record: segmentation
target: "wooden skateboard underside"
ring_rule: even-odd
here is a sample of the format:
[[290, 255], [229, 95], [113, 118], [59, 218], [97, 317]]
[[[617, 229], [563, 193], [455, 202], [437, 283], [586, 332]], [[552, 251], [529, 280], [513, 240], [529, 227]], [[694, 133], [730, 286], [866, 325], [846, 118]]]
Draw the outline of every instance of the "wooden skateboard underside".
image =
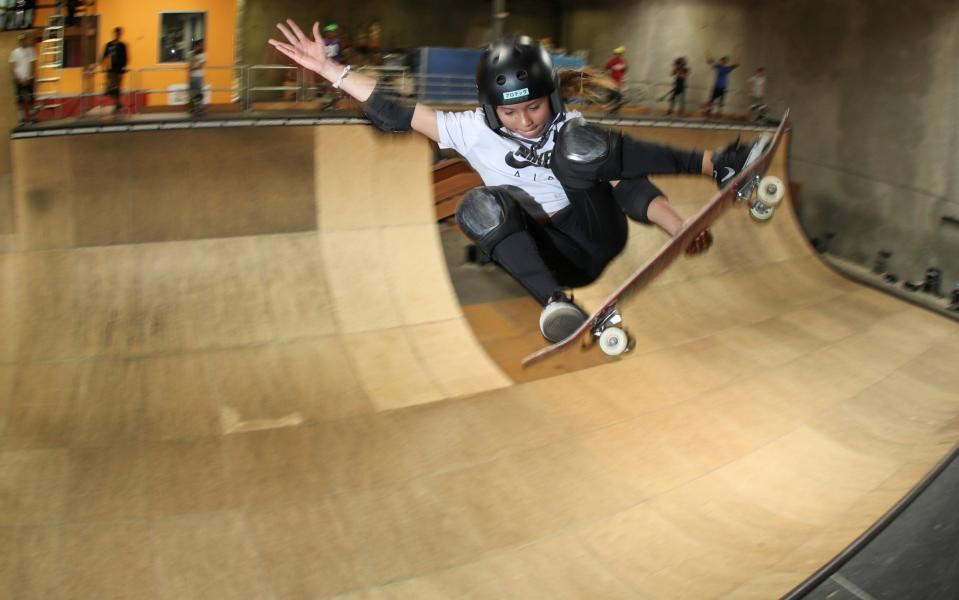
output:
[[683, 229], [642, 265], [622, 284], [612, 292], [596, 311], [573, 333], [563, 340], [535, 351], [523, 359], [522, 365], [526, 367], [547, 357], [572, 347], [577, 339], [584, 338], [584, 343], [591, 341], [597, 324], [607, 319], [618, 303], [642, 289], [681, 255], [697, 235], [717, 221], [728, 209], [737, 203], [738, 193], [747, 185], [756, 185], [757, 178], [767, 171], [778, 148], [788, 123], [788, 109], [770, 143], [761, 155], [738, 174], [727, 187], [717, 193], [695, 216], [684, 225]]

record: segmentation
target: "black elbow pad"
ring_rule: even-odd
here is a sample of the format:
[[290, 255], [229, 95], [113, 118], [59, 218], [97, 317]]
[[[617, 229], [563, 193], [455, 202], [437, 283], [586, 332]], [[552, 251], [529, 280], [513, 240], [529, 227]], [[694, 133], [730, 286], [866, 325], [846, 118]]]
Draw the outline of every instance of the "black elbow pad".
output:
[[362, 110], [371, 123], [381, 131], [392, 132], [409, 132], [412, 128], [411, 124], [415, 107], [406, 102], [396, 94], [388, 91], [378, 82], [372, 94], [362, 105]]

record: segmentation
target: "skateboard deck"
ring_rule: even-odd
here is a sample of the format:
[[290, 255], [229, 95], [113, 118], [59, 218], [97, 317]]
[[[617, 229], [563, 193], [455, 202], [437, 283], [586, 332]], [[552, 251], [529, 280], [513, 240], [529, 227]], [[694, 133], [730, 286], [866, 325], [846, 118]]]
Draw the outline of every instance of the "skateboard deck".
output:
[[761, 154], [745, 167], [726, 187], [721, 190], [693, 217], [685, 223], [682, 229], [610, 294], [577, 330], [564, 339], [534, 352], [523, 359], [522, 365], [526, 367], [574, 346], [576, 341], [581, 338], [585, 347], [598, 337], [603, 353], [617, 355], [628, 349], [630, 339], [627, 333], [618, 326], [622, 320], [617, 309], [618, 303], [645, 287], [683, 253], [696, 236], [714, 223], [730, 208], [738, 203], [749, 204], [752, 216], [759, 221], [764, 221], [771, 217], [784, 192], [782, 182], [772, 177], [764, 177], [781, 142], [788, 123], [789, 112], [787, 108], [775, 133], [771, 136], [764, 134], [769, 141]]

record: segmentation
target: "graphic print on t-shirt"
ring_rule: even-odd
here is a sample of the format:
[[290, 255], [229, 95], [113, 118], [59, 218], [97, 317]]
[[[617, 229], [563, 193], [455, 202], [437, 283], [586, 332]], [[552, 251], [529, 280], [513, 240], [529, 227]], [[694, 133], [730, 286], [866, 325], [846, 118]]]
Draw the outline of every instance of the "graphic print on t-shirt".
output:
[[545, 168], [549, 168], [550, 159], [552, 154], [551, 150], [538, 155], [534, 150], [521, 145], [513, 152], [508, 152], [505, 157], [504, 160], [507, 165], [515, 169], [521, 169], [532, 166], [536, 166]]
[[569, 200], [563, 187], [549, 167], [557, 132], [563, 125], [562, 121], [581, 116], [578, 112], [572, 111], [560, 114], [538, 140], [523, 138], [504, 129], [495, 130], [488, 124], [482, 107], [470, 111], [454, 112], [437, 111], [437, 124], [439, 131], [439, 144], [442, 149], [453, 149], [460, 153], [480, 175], [486, 187], [511, 185], [520, 187], [534, 199], [546, 213], [553, 214], [569, 205]]

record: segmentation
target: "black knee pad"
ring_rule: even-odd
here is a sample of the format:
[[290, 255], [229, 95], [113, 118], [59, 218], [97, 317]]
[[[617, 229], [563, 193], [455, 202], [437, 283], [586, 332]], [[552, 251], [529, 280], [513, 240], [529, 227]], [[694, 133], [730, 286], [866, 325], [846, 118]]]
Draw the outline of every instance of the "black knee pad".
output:
[[651, 202], [657, 197], [664, 196], [663, 192], [648, 179], [643, 177], [629, 180], [622, 180], [613, 188], [613, 195], [617, 202], [629, 218], [644, 224], [649, 224], [648, 213], [648, 208]]
[[486, 254], [490, 255], [497, 244], [511, 234], [525, 229], [525, 220], [522, 208], [505, 186], [475, 188], [466, 194], [456, 209], [456, 221], [467, 236]]
[[622, 171], [622, 133], [589, 125], [582, 117], [570, 120], [559, 132], [551, 160], [551, 168], [562, 184], [574, 189], [589, 189], [599, 182], [617, 179]]

